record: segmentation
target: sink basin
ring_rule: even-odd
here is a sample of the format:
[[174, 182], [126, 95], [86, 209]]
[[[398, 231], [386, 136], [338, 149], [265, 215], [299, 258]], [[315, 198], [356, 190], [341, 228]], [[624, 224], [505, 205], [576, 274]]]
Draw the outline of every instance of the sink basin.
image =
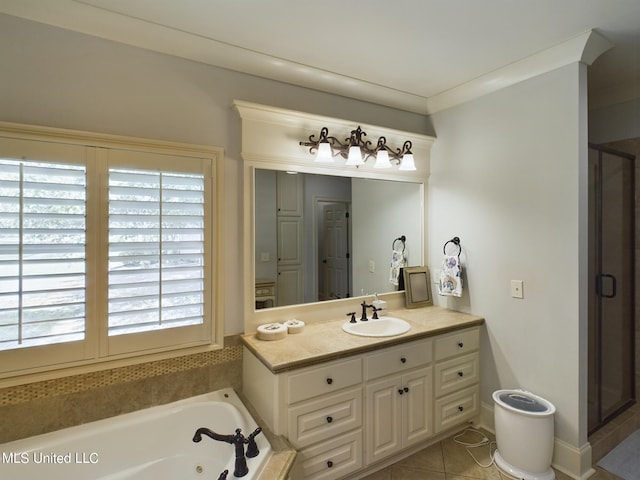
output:
[[373, 337], [383, 337], [400, 335], [410, 330], [410, 324], [404, 320], [392, 317], [383, 316], [378, 319], [368, 319], [370, 321], [353, 323], [347, 322], [343, 324], [342, 329], [347, 333], [360, 336]]

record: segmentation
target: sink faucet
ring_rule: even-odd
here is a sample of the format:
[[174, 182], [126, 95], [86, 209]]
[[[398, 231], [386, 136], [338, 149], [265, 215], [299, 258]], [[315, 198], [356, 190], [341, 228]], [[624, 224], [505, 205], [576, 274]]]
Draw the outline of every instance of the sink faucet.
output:
[[362, 315], [360, 319], [362, 321], [368, 321], [366, 309], [369, 308], [373, 307], [372, 305], [368, 305], [367, 306], [366, 301], [363, 301], [361, 305], [362, 307]]
[[248, 444], [246, 456], [250, 458], [257, 456], [259, 452], [257, 445], [255, 441], [255, 436], [261, 432], [260, 426], [252, 433], [248, 437], [244, 437], [239, 428], [235, 430], [235, 434], [223, 435], [217, 433], [205, 427], [201, 427], [196, 430], [193, 438], [193, 442], [201, 442], [203, 434], [215, 440], [235, 445], [235, 464], [234, 477], [240, 477], [245, 476], [249, 471], [247, 466], [244, 448], [244, 443]]

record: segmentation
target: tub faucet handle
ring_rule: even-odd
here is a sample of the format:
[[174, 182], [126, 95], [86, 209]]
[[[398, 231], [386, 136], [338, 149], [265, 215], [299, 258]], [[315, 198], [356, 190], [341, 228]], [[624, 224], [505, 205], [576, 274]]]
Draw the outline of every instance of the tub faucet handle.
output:
[[245, 455], [249, 458], [253, 458], [259, 455], [259, 451], [258, 447], [255, 441], [255, 437], [263, 430], [259, 426], [256, 430], [247, 437], [247, 443], [248, 443]]
[[219, 476], [217, 480], [226, 480], [229, 472], [228, 469], [225, 469]]

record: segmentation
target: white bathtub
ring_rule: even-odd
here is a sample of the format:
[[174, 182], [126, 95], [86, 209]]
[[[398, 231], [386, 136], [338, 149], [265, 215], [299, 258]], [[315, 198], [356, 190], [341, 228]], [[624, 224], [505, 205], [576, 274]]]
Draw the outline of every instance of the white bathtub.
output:
[[[238, 427], [246, 437], [258, 427], [255, 422], [232, 389], [223, 389], [211, 393], [152, 408], [28, 438], [0, 445], [0, 479], [27, 480], [216, 480], [224, 470], [228, 470], [228, 480], [234, 479], [235, 446], [203, 436], [199, 444], [192, 441], [197, 428], [206, 427], [222, 435], [233, 434]], [[258, 479], [271, 454], [271, 445], [261, 432], [255, 439], [260, 452], [257, 457], [246, 459], [249, 472], [243, 479]]]

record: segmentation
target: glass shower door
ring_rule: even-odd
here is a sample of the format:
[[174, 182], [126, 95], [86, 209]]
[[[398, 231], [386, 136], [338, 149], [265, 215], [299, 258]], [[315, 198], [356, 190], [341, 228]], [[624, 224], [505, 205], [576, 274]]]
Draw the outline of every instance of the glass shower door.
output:
[[634, 402], [634, 373], [635, 237], [635, 201], [634, 182], [635, 168], [633, 156], [600, 148], [590, 148], [589, 156], [590, 188], [590, 276], [589, 321], [589, 430], [591, 433]]

